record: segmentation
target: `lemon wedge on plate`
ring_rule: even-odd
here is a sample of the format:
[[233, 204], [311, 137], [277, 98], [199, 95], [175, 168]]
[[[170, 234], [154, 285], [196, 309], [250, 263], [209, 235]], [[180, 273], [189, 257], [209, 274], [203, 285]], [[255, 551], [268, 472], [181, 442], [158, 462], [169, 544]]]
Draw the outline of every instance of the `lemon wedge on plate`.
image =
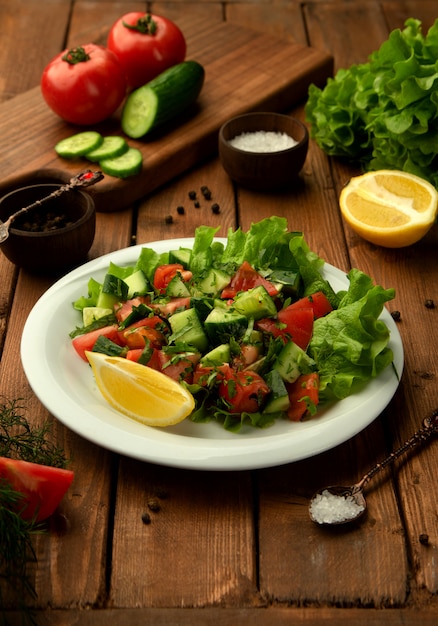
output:
[[184, 420], [193, 410], [195, 405], [193, 396], [187, 389], [174, 380], [162, 373], [146, 366], [124, 358], [109, 356], [100, 353], [87, 351], [86, 355], [92, 369], [98, 387], [103, 396], [112, 407], [127, 416], [149, 426], [164, 427], [174, 425]]
[[351, 228], [365, 239], [382, 247], [397, 248], [412, 245], [421, 239], [435, 223], [438, 207], [438, 193], [434, 186], [425, 180], [410, 173], [394, 170], [379, 170], [352, 178], [341, 192], [339, 202], [342, 215]]

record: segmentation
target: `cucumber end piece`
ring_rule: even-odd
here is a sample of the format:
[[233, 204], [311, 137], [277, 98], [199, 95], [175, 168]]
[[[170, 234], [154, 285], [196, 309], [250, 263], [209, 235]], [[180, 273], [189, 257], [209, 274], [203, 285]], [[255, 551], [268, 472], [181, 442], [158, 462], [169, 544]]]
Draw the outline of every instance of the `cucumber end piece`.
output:
[[158, 100], [156, 94], [146, 85], [134, 91], [129, 95], [122, 112], [121, 124], [123, 132], [130, 138], [137, 139], [143, 136], [153, 127], [156, 116], [158, 105]]

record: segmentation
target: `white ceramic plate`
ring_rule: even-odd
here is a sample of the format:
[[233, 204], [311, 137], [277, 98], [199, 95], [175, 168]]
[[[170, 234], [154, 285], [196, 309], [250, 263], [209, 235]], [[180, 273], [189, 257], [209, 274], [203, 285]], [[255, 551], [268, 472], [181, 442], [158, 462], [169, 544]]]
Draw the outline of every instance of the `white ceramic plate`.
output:
[[[80, 324], [79, 313], [72, 308], [72, 302], [87, 292], [87, 284], [90, 277], [101, 281], [108, 268], [110, 260], [119, 265], [135, 264], [142, 247], [151, 247], [158, 252], [193, 246], [193, 239], [176, 239], [168, 241], [154, 242], [128, 248], [103, 256], [76, 269], [55, 283], [36, 303], [25, 324], [21, 345], [21, 358], [26, 375], [33, 390], [45, 407], [65, 425], [88, 440], [118, 453], [141, 460], [174, 467], [208, 470], [243, 470], [276, 466], [313, 456], [332, 448], [352, 437], [371, 423], [385, 408], [397, 390], [403, 367], [403, 350], [400, 335], [391, 316], [385, 309], [381, 316], [391, 331], [390, 346], [394, 353], [394, 367], [388, 367], [380, 376], [369, 383], [364, 390], [325, 409], [314, 418], [306, 422], [292, 423], [286, 420], [278, 422], [270, 428], [261, 430], [249, 427], [238, 434], [229, 433], [216, 423], [196, 424], [187, 420], [174, 427], [163, 429], [148, 427], [126, 417], [111, 408], [98, 391], [91, 370], [76, 354], [69, 339], [69, 332]], [[324, 274], [336, 291], [348, 288], [348, 279], [344, 273], [326, 263]]]

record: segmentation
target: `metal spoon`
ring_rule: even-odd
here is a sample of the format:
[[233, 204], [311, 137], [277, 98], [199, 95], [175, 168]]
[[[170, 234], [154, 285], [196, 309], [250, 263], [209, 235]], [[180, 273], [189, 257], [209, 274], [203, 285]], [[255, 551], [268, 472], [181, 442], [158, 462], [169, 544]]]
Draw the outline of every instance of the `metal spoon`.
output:
[[103, 179], [103, 174], [99, 171], [84, 170], [75, 176], [71, 178], [69, 182], [63, 185], [47, 196], [15, 212], [4, 222], [0, 221], [0, 243], [4, 242], [8, 237], [11, 224], [18, 216], [26, 212], [39, 206], [49, 200], [58, 197], [63, 193], [71, 190], [75, 188], [83, 188], [94, 184]]
[[336, 525], [348, 523], [357, 519], [365, 512], [367, 506], [363, 491], [367, 483], [378, 473], [404, 453], [413, 449], [430, 438], [434, 434], [438, 432], [438, 409], [435, 409], [430, 415], [423, 420], [423, 426], [413, 436], [381, 462], [377, 464], [357, 483], [349, 487], [341, 486], [330, 486], [320, 490], [312, 497], [309, 507], [309, 512], [311, 520], [320, 525]]

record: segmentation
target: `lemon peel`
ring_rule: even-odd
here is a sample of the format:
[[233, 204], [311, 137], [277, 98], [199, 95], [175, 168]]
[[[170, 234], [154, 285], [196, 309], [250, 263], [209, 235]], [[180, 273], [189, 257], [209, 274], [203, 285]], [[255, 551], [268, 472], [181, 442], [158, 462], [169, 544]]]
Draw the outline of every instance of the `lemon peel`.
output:
[[148, 426], [163, 427], [174, 425], [184, 420], [194, 410], [195, 404], [192, 394], [184, 387], [177, 382], [161, 372], [122, 357], [109, 356], [101, 353], [86, 351], [86, 355], [92, 369], [98, 387], [105, 400], [114, 408], [125, 415]]

